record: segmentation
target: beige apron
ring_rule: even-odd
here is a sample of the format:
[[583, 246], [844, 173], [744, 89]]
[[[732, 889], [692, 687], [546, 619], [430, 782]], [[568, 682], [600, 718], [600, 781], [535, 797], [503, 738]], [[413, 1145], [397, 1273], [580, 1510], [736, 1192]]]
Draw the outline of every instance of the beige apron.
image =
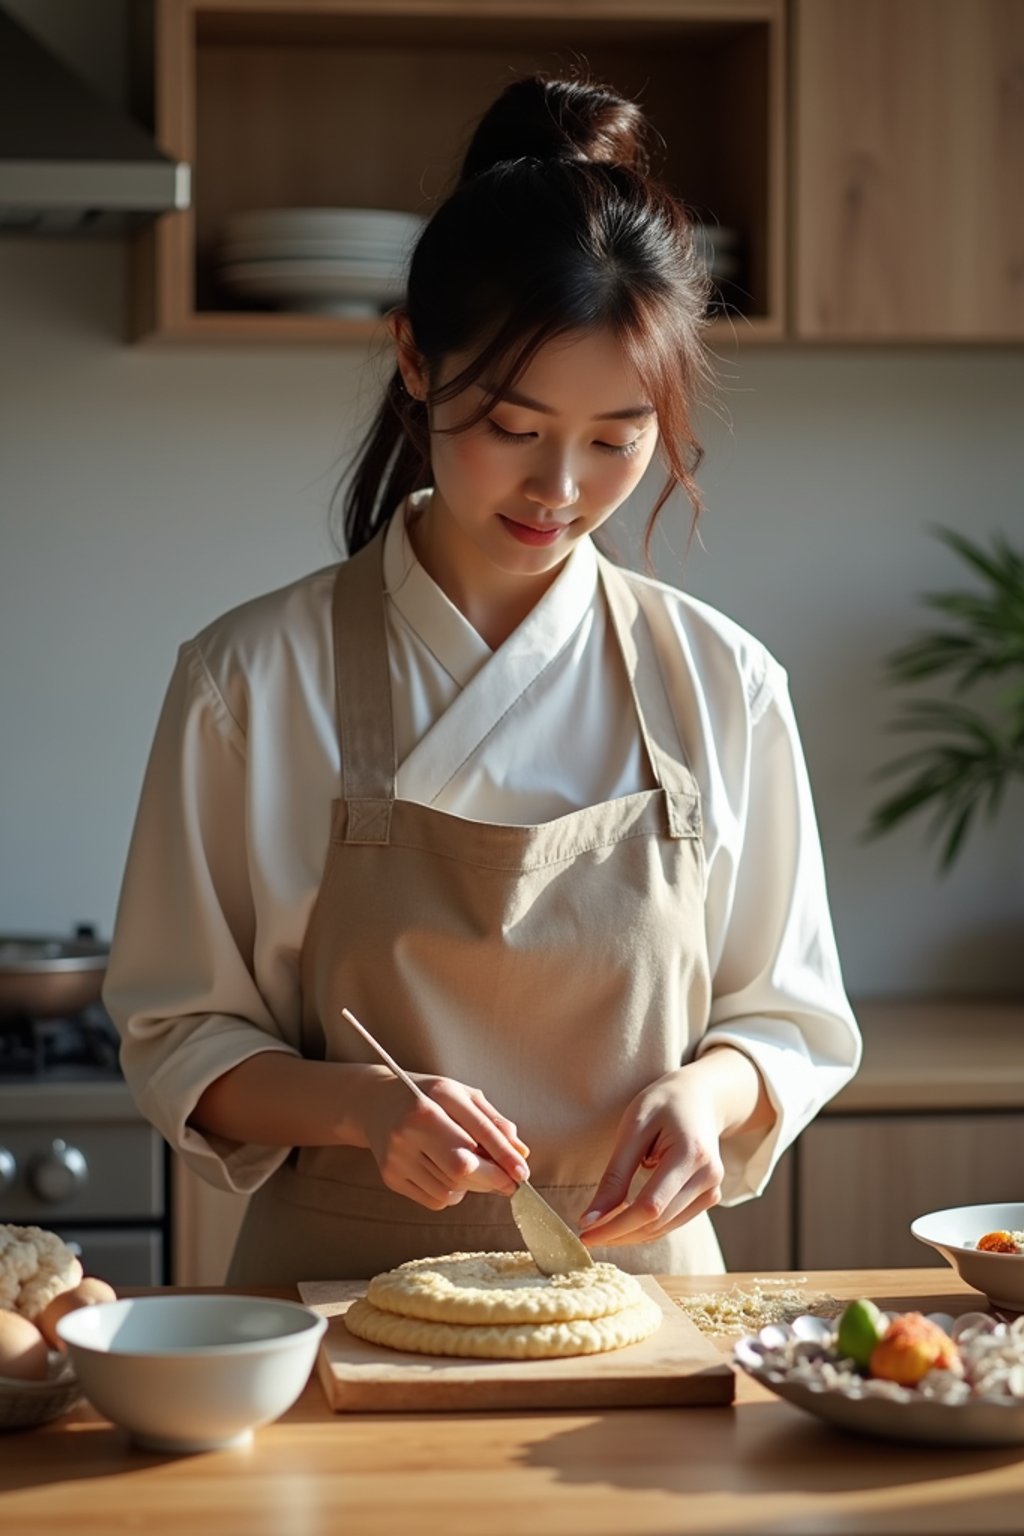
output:
[[[684, 757], [635, 587], [615, 566], [600, 558], [600, 577], [629, 681], [655, 787], [528, 826], [476, 822], [394, 796], [396, 770], [382, 567], [382, 534], [338, 569], [333, 620], [343, 778], [342, 798], [334, 803], [330, 849], [301, 956], [304, 1055], [337, 1062], [377, 1060], [339, 1015], [347, 1005], [408, 1071], [446, 1075], [478, 1088], [515, 1123], [531, 1149], [531, 1180], [572, 1225], [581, 1217], [608, 1161], [623, 1110], [638, 1091], [690, 1058], [706, 1026], [710, 994], [703, 911], [704, 873], [698, 791]], [[468, 1193], [459, 1205], [436, 1214], [385, 1187], [370, 1151], [354, 1148], [299, 1148], [251, 1199], [228, 1277], [234, 1283], [288, 1283], [299, 1279], [367, 1277], [418, 1255], [523, 1248], [505, 1196]], [[709, 1274], [724, 1267], [709, 1219], [705, 1213], [656, 1243], [594, 1251], [633, 1272]]]

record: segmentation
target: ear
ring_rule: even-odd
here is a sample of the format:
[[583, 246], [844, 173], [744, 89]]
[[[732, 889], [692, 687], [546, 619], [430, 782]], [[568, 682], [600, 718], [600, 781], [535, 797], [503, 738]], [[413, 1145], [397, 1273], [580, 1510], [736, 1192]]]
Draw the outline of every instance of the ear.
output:
[[409, 395], [421, 401], [426, 399], [428, 383], [425, 361], [416, 347], [408, 315], [400, 308], [387, 313], [386, 323], [395, 344], [396, 352], [396, 362]]

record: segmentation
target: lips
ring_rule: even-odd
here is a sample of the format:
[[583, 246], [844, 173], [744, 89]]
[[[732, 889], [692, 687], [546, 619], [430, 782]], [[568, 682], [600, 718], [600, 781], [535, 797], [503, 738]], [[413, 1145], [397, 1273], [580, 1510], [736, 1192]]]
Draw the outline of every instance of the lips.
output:
[[499, 519], [508, 533], [522, 543], [534, 546], [543, 546], [553, 544], [569, 525], [560, 523], [536, 525], [520, 522], [499, 513]]

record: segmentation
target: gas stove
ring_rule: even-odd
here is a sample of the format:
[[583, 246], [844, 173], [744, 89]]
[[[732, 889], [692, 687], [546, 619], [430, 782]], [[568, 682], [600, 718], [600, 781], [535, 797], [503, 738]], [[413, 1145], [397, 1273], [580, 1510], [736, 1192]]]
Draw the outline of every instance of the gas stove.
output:
[[115, 1025], [101, 1005], [97, 1004], [75, 1015], [64, 1018], [34, 1019], [24, 1012], [0, 1017], [0, 1084], [10, 1080], [85, 1081], [120, 1080], [119, 1039]]
[[169, 1161], [165, 1141], [140, 1114], [119, 1068], [117, 1029], [100, 1003], [67, 1017], [39, 1019], [23, 1014], [0, 1015], [0, 1221], [38, 1226], [58, 1232], [79, 1255], [87, 1273], [107, 1279], [113, 1286], [160, 1284], [170, 1280]]

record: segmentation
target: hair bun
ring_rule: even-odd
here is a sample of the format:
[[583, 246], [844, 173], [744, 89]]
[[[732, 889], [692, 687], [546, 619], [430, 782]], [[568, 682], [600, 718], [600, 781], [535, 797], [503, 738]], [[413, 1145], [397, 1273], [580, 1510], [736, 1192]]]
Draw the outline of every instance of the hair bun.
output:
[[595, 162], [625, 166], [643, 173], [647, 170], [646, 136], [647, 122], [641, 109], [609, 88], [584, 78], [568, 79], [536, 74], [519, 79], [505, 89], [480, 120], [461, 168], [460, 182], [465, 182], [501, 162], [527, 157]]

